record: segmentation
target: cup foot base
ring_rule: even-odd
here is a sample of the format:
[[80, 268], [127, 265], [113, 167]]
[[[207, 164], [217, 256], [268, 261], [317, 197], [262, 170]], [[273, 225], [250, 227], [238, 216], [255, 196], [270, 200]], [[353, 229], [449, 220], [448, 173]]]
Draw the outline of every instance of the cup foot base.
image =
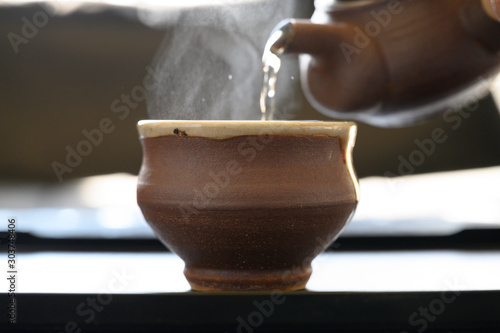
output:
[[271, 291], [275, 290], [284, 291], [291, 291], [304, 289], [311, 275], [312, 271], [310, 267], [298, 272], [292, 269], [276, 270], [238, 270], [218, 269], [196, 268], [190, 268], [186, 267], [184, 273], [192, 289], [199, 291]]

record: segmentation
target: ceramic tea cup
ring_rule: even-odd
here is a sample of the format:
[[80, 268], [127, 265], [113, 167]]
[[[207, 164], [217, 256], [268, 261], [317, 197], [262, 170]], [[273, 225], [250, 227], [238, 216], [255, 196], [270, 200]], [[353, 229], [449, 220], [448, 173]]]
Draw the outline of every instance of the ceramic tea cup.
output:
[[352, 216], [358, 201], [358, 184], [352, 164], [352, 154], [356, 133], [356, 125], [350, 122], [280, 121], [139, 121], [138, 128], [143, 150], [143, 159], [138, 182], [137, 196], [139, 205], [145, 218], [161, 241], [185, 261], [184, 274], [194, 290], [218, 291], [275, 290], [296, 290], [304, 288], [312, 272], [311, 261], [337, 238]]

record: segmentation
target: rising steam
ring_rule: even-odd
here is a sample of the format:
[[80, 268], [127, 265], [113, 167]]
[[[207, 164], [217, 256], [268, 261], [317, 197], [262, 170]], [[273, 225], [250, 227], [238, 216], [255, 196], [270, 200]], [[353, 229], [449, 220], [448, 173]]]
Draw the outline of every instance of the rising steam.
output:
[[[296, 1], [288, 0], [220, 0], [208, 1], [209, 5], [186, 8], [168, 8], [161, 10], [140, 12], [142, 20], [149, 24], [166, 30], [166, 36], [152, 64], [161, 74], [161, 87], [150, 92], [148, 98], [148, 112], [151, 119], [260, 119], [259, 97], [262, 86], [262, 54], [268, 35], [276, 24], [284, 18], [297, 16], [298, 6]], [[284, 62], [277, 89], [277, 118], [292, 118], [301, 102], [297, 99], [298, 79], [297, 61], [295, 57], [287, 57]]]

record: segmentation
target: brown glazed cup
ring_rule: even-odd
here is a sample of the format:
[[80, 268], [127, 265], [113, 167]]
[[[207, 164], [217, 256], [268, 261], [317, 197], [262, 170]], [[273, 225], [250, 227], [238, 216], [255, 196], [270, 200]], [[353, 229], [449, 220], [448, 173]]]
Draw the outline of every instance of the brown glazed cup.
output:
[[143, 159], [138, 181], [137, 198], [144, 217], [164, 244], [185, 261], [184, 273], [193, 290], [210, 291], [240, 291], [295, 290], [304, 288], [312, 272], [311, 261], [331, 243], [335, 240], [352, 216], [358, 201], [358, 185], [351, 159], [356, 133], [356, 125], [350, 122], [230, 121], [140, 121], [138, 125], [143, 151]]

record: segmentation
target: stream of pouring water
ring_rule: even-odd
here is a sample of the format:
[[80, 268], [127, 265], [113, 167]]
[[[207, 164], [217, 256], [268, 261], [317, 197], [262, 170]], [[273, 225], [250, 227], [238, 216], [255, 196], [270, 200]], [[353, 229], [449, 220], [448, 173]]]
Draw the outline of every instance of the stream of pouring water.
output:
[[289, 20], [284, 22], [276, 27], [271, 34], [266, 44], [262, 58], [263, 70], [263, 85], [260, 98], [261, 118], [262, 121], [273, 120], [275, 108], [275, 100], [277, 75], [281, 66], [281, 58], [287, 47], [291, 41], [293, 33], [293, 22]]

